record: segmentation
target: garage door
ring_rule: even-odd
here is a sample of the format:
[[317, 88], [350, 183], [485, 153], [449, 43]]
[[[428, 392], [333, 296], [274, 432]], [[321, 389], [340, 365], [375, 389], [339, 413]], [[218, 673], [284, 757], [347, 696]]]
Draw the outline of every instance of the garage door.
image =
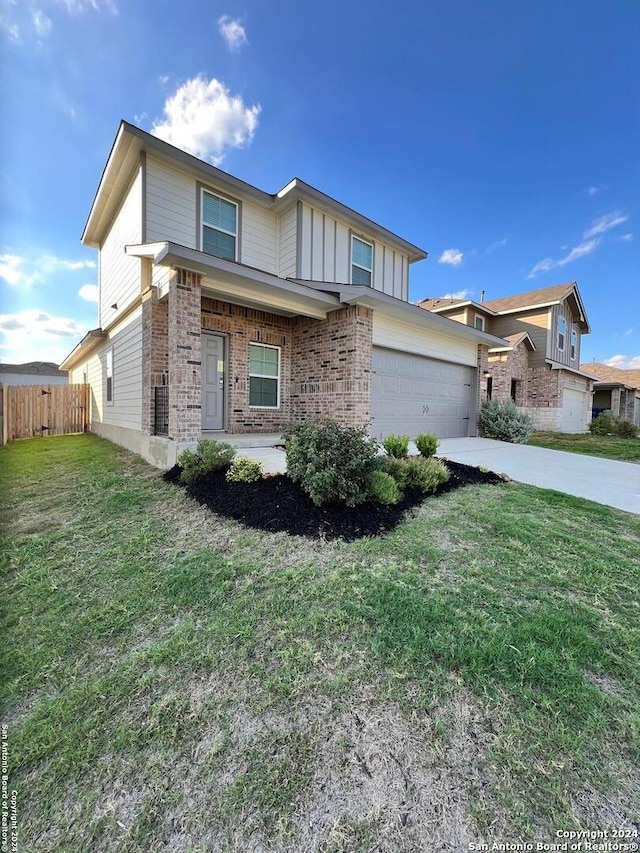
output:
[[585, 432], [588, 428], [589, 410], [588, 399], [590, 395], [585, 391], [578, 390], [568, 387], [564, 387], [563, 394], [562, 431], [569, 433]]
[[433, 432], [441, 438], [469, 436], [470, 419], [476, 417], [473, 405], [476, 373], [475, 368], [378, 347], [373, 348], [372, 404], [372, 435], [380, 439], [391, 433], [410, 435], [413, 439], [419, 432]]

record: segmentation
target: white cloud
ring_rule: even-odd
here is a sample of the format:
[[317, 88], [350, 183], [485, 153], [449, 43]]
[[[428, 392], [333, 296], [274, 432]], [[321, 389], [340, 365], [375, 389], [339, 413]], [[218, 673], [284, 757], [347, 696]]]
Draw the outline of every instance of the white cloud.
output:
[[626, 222], [630, 218], [619, 211], [615, 211], [604, 215], [594, 220], [589, 228], [583, 233], [583, 239], [586, 240], [604, 233]]
[[545, 272], [558, 267], [562, 267], [580, 258], [593, 252], [597, 247], [600, 241], [598, 238], [583, 242], [575, 247], [565, 256], [559, 259], [546, 258], [541, 261], [537, 262], [527, 277], [527, 279], [534, 278], [539, 272]]
[[0, 314], [0, 350], [3, 362], [20, 363], [36, 360], [51, 361], [58, 363], [68, 354], [72, 347], [72, 339], [79, 339], [86, 331], [73, 319], [66, 317], [56, 317], [42, 311], [36, 309], [10, 314]]
[[590, 186], [585, 189], [585, 193], [592, 197], [594, 196], [601, 191], [602, 187], [601, 187], [594, 185]]
[[486, 248], [484, 254], [490, 254], [506, 245], [508, 241], [508, 238], [504, 238], [496, 241]]
[[160, 75], [158, 79], [160, 83], [164, 85], [169, 82], [170, 78], [170, 75]]
[[248, 43], [245, 30], [238, 20], [233, 19], [226, 15], [222, 15], [218, 21], [218, 28], [220, 33], [226, 42], [231, 51], [238, 51], [244, 45]]
[[59, 5], [63, 6], [69, 14], [76, 14], [84, 12], [87, 10], [92, 9], [97, 12], [106, 11], [112, 14], [117, 14], [118, 10], [113, 0], [58, 0]]
[[240, 95], [232, 96], [224, 84], [214, 78], [207, 80], [199, 75], [182, 85], [166, 101], [164, 107], [164, 120], [155, 122], [151, 130], [154, 135], [194, 155], [218, 165], [222, 162], [226, 150], [230, 147], [241, 148], [250, 142], [257, 126], [261, 106], [246, 106]]
[[622, 369], [631, 369], [635, 370], [640, 369], [640, 355], [631, 357], [619, 354], [607, 359], [606, 359], [604, 363], [610, 366]]
[[456, 267], [462, 263], [463, 259], [463, 253], [457, 249], [453, 248], [442, 251], [443, 252], [438, 260], [438, 263], [450, 265]]
[[454, 292], [444, 294], [441, 298], [446, 299], [455, 299], [466, 300], [470, 298], [473, 292], [469, 289], [465, 289]]
[[617, 239], [624, 242], [631, 242], [633, 239], [633, 234], [631, 233], [627, 233], [620, 235]]
[[74, 272], [85, 269], [96, 269], [96, 263], [91, 260], [83, 260], [71, 261], [51, 255], [44, 255], [32, 259], [10, 254], [0, 255], [0, 278], [10, 285], [28, 288], [36, 282], [42, 281], [49, 275], [62, 271]]
[[627, 329], [623, 334], [624, 336], [628, 336], [633, 334], [636, 330], [633, 326], [632, 328]]
[[82, 299], [92, 302], [98, 302], [98, 286], [94, 284], [85, 284], [79, 289], [78, 294]]
[[32, 23], [37, 35], [41, 38], [47, 37], [51, 29], [52, 25], [51, 19], [41, 10], [37, 9], [32, 12]]

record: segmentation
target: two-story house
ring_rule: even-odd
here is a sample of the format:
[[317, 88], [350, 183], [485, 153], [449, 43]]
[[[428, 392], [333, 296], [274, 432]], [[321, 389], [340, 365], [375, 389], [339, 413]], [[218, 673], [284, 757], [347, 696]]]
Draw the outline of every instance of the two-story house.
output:
[[63, 362], [73, 382], [88, 381], [92, 390], [91, 429], [162, 466], [172, 465], [179, 451], [201, 437], [253, 433], [277, 435], [289, 421], [331, 416], [343, 423], [368, 427], [374, 436], [432, 430], [444, 437], [474, 435], [480, 379], [479, 366], [491, 346], [505, 344], [497, 337], [426, 311], [408, 302], [410, 265], [427, 257], [423, 250], [297, 178], [274, 194], [266, 193], [122, 121], [107, 162], [81, 239], [99, 252], [99, 328], [88, 333]]
[[592, 378], [580, 368], [581, 337], [590, 330], [582, 299], [575, 281], [494, 300], [478, 302], [444, 298], [421, 300], [420, 307], [463, 324], [503, 338], [506, 343], [489, 347], [487, 363], [483, 368], [486, 384], [482, 391], [486, 397], [501, 400], [511, 399], [531, 417], [536, 429], [569, 432], [585, 432], [591, 417]]

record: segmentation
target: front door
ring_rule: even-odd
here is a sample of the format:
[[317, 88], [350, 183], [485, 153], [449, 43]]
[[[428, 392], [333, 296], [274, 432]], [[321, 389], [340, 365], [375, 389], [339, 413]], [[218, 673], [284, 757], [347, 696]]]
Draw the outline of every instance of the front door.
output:
[[219, 430], [224, 428], [225, 362], [225, 337], [221, 335], [202, 333], [202, 430]]

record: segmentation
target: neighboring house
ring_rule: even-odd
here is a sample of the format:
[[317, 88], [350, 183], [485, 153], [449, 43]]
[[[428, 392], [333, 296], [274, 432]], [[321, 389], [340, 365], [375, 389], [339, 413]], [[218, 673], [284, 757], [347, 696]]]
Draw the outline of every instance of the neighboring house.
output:
[[567, 432], [584, 432], [591, 418], [592, 377], [580, 368], [581, 337], [590, 331], [582, 300], [576, 283], [572, 282], [494, 300], [478, 302], [442, 298], [422, 300], [419, 306], [465, 325], [505, 338], [506, 345], [490, 347], [483, 371], [486, 378], [485, 396], [499, 400], [513, 399], [517, 406], [529, 415], [537, 429]]
[[66, 370], [60, 370], [57, 364], [48, 362], [32, 362], [21, 364], [6, 364], [0, 362], [0, 384], [15, 385], [35, 385], [68, 384], [68, 374]]
[[602, 410], [611, 410], [615, 415], [624, 420], [628, 420], [640, 426], [640, 370], [625, 370], [598, 363], [581, 364], [581, 369], [595, 377], [593, 403], [593, 417], [597, 416]]
[[444, 437], [474, 435], [480, 384], [478, 363], [486, 360], [489, 347], [505, 344], [500, 338], [422, 310], [408, 302], [410, 265], [427, 257], [423, 250], [295, 177], [275, 195], [266, 193], [122, 121], [107, 162], [81, 241], [99, 251], [99, 328], [89, 332], [64, 361], [74, 382], [87, 378], [92, 390], [92, 429], [160, 466], [172, 465], [178, 452], [205, 434], [278, 433], [292, 420], [331, 416], [346, 424], [366, 426], [374, 436], [431, 430]]

